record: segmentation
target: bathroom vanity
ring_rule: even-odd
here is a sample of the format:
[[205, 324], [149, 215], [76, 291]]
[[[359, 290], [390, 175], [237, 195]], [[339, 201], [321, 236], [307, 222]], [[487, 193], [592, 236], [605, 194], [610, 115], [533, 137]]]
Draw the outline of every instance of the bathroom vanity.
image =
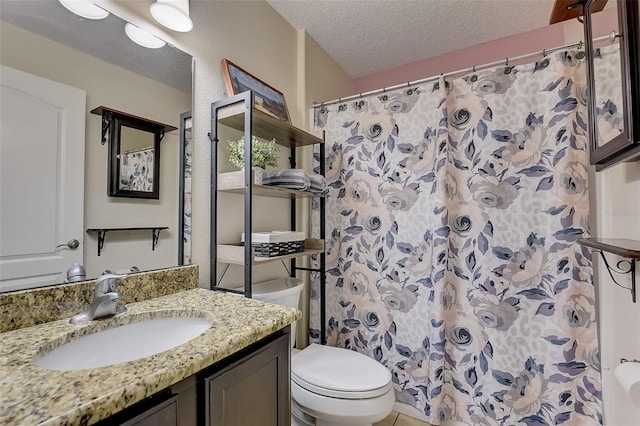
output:
[[115, 425], [183, 426], [190, 425], [227, 426], [254, 425], [275, 426], [289, 424], [290, 419], [289, 374], [289, 328], [287, 327], [200, 372], [169, 387], [127, 409], [98, 423], [98, 426]]
[[[0, 424], [59, 424], [196, 425], [288, 424], [290, 416], [289, 395], [289, 325], [301, 316], [299, 310], [198, 288], [128, 304], [126, 313], [80, 326], [69, 325], [68, 318], [2, 333], [0, 351]], [[211, 321], [212, 325], [197, 337], [181, 345], [152, 356], [105, 367], [81, 370], [59, 371], [38, 367], [33, 360], [64, 344], [81, 336], [143, 320], [176, 316], [199, 317]]]

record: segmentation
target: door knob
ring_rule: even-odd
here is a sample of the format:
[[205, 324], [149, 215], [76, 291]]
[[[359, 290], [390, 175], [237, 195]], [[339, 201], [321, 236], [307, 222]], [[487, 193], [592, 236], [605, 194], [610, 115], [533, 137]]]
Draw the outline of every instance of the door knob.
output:
[[59, 244], [56, 248], [62, 247], [66, 247], [73, 250], [79, 247], [79, 242], [77, 239], [73, 239], [64, 244]]

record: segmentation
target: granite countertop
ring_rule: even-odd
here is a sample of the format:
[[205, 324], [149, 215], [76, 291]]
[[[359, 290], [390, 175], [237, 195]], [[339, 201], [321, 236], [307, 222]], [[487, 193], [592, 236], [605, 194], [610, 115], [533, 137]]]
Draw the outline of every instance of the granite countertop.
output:
[[[203, 289], [194, 289], [126, 305], [128, 312], [80, 326], [72, 325], [65, 319], [0, 334], [0, 424], [58, 425], [77, 424], [92, 424], [124, 409], [147, 397], [184, 379], [288, 325], [300, 317], [299, 310]], [[142, 359], [95, 369], [71, 371], [57, 371], [40, 368], [33, 363], [33, 358], [73, 338], [92, 333], [98, 330], [137, 321], [143, 318], [155, 318], [164, 316], [198, 316], [213, 320], [213, 326], [196, 338], [176, 348]]]

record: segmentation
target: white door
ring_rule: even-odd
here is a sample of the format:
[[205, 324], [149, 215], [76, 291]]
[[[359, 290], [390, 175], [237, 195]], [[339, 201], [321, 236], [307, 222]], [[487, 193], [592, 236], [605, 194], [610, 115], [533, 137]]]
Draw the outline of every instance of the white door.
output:
[[[62, 281], [65, 277], [64, 273], [75, 261], [82, 264], [84, 179], [85, 91], [1, 65], [0, 74], [0, 292], [47, 285]], [[57, 247], [75, 239], [81, 244], [73, 250], [67, 246]]]

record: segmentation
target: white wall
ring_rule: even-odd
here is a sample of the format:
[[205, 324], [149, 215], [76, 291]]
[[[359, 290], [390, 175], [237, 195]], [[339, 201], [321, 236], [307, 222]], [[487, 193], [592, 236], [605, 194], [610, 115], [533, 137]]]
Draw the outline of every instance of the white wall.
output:
[[[614, 377], [614, 370], [621, 358], [632, 359], [640, 359], [640, 302], [632, 304], [630, 292], [615, 285], [609, 276], [599, 255], [593, 254], [595, 276], [598, 292], [600, 344], [605, 425], [618, 426], [633, 426], [640, 425], [640, 409], [632, 403]], [[591, 193], [591, 232], [593, 237], [608, 238], [622, 238], [640, 241], [640, 162], [620, 164], [601, 172], [592, 171], [590, 177]], [[608, 9], [594, 15], [594, 22], [599, 30], [594, 37], [611, 33], [616, 15], [615, 9]], [[565, 24], [565, 37], [567, 44], [583, 39], [582, 26], [573, 20]], [[620, 284], [630, 286], [630, 276], [616, 276]], [[615, 265], [621, 258], [606, 253], [609, 263]], [[635, 280], [640, 283], [640, 267]]]
[[[615, 379], [614, 370], [621, 358], [632, 359], [640, 359], [640, 301], [632, 304], [630, 292], [615, 285], [607, 273], [602, 262], [598, 255], [594, 255], [594, 262], [599, 262], [599, 273], [597, 277], [599, 284], [600, 332], [601, 356], [605, 425], [626, 426], [640, 425], [640, 409], [632, 403]], [[598, 223], [593, 234], [605, 238], [622, 238], [640, 241], [640, 162], [618, 165], [597, 174], [595, 179], [597, 207], [595, 211]], [[630, 286], [631, 280], [629, 275], [617, 276], [619, 284]], [[607, 253], [609, 263], [615, 265], [620, 258]], [[636, 274], [636, 281], [640, 284], [640, 267]]]
[[108, 233], [102, 255], [97, 257], [97, 238], [95, 234], [84, 234], [83, 255], [88, 277], [95, 277], [106, 269], [119, 269], [137, 265], [142, 271], [177, 265], [177, 216], [179, 136], [177, 131], [167, 133], [161, 144], [160, 185], [160, 200], [143, 200], [107, 197], [107, 182], [108, 144], [101, 145], [101, 117], [89, 111], [102, 105], [179, 127], [179, 113], [191, 109], [191, 95], [151, 80], [2, 21], [0, 27], [2, 64], [69, 85], [86, 91], [85, 199], [84, 228], [166, 226], [171, 229], [161, 232], [159, 244], [155, 251], [151, 251], [151, 231], [119, 233]]

